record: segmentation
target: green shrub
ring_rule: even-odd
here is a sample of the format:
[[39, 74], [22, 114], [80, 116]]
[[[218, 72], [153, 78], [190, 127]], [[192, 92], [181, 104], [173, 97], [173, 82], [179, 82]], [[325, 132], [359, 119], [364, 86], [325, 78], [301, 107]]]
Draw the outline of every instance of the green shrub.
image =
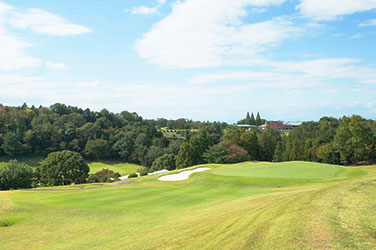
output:
[[90, 174], [88, 178], [88, 183], [96, 183], [100, 182], [100, 180], [97, 174]]
[[138, 177], [137, 173], [133, 173], [129, 174], [128, 178], [137, 178]]
[[109, 169], [103, 169], [99, 171], [94, 175], [97, 175], [99, 179], [99, 182], [110, 182], [119, 180], [120, 174]]
[[140, 176], [147, 176], [148, 175], [148, 171], [146, 170], [140, 172]]
[[33, 175], [33, 171], [31, 167], [24, 163], [19, 163], [15, 160], [12, 160], [8, 162], [8, 163], [5, 167], [1, 168], [0, 169], [0, 190], [18, 189], [23, 188], [31, 188]]

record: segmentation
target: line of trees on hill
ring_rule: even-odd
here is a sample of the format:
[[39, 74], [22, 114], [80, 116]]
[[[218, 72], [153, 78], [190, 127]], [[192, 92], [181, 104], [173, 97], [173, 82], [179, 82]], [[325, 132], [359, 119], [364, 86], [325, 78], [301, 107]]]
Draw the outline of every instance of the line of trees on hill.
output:
[[[25, 104], [19, 107], [0, 106], [0, 156], [5, 155], [12, 157], [32, 155], [46, 156], [57, 151], [66, 156], [75, 153], [75, 162], [83, 162], [78, 156], [88, 159], [104, 159], [115, 158], [142, 165], [149, 171], [170, 170], [206, 163], [233, 163], [251, 160], [256, 161], [280, 161], [299, 160], [348, 165], [374, 162], [376, 158], [376, 122], [357, 116], [337, 118], [324, 117], [316, 122], [307, 122], [287, 133], [269, 128], [261, 130], [256, 128], [249, 130], [216, 122], [197, 122], [176, 120], [176, 127], [186, 129], [184, 139], [166, 138], [157, 128], [167, 125], [168, 119], [146, 120], [135, 113], [124, 111], [118, 114], [112, 113], [104, 109], [99, 113], [57, 103], [49, 107], [29, 107]], [[33, 182], [45, 185], [61, 185], [87, 182], [86, 167], [81, 164], [82, 172], [75, 170], [83, 176], [61, 177], [62, 170], [57, 171], [65, 162], [64, 157], [58, 157], [51, 162], [52, 168], [41, 168], [33, 173]], [[9, 176], [18, 176], [19, 172], [26, 171], [25, 177], [29, 178], [29, 168], [12, 162], [0, 175], [0, 183], [9, 183]], [[45, 173], [49, 171], [59, 177], [48, 179]], [[189, 129], [200, 129], [192, 134]]]
[[[189, 120], [179, 119], [175, 121], [162, 119], [154, 120], [145, 120], [136, 113], [124, 111], [118, 114], [112, 113], [104, 109], [99, 112], [94, 112], [88, 109], [82, 109], [58, 103], [48, 107], [29, 107], [25, 104], [21, 107], [0, 106], [0, 156], [5, 155], [13, 157], [28, 155], [40, 155], [45, 156], [52, 152], [67, 150], [77, 152], [89, 159], [96, 159], [119, 158], [125, 161], [140, 164], [149, 168], [155, 159], [165, 154], [177, 155], [182, 140], [174, 139], [166, 139], [156, 127], [163, 126], [166, 121], [173, 127], [192, 129], [210, 125], [212, 123], [198, 122], [193, 122]], [[219, 123], [215, 123], [219, 131], [226, 125]]]
[[237, 124], [253, 125], [258, 126], [265, 124], [266, 119], [262, 119], [258, 111], [255, 119], [255, 117], [253, 113], [249, 114], [249, 112], [247, 112], [246, 117], [243, 119], [237, 122]]
[[231, 163], [249, 160], [262, 161], [273, 161], [277, 162], [298, 160], [347, 165], [368, 164], [375, 162], [376, 158], [376, 122], [372, 120], [368, 120], [356, 115], [349, 117], [344, 116], [340, 119], [328, 117], [323, 117], [317, 122], [305, 122], [300, 126], [287, 133], [270, 128], [261, 130], [257, 129], [246, 130], [235, 126], [226, 129], [219, 143], [211, 142], [203, 133], [193, 136], [191, 140], [183, 142], [177, 158], [177, 163], [178, 167], [185, 167], [191, 165], [203, 163]]

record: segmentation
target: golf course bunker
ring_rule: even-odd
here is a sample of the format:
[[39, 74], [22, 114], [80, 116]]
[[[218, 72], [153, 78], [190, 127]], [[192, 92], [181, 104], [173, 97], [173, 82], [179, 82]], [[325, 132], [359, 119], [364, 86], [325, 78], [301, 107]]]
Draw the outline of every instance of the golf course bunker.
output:
[[211, 169], [210, 168], [204, 167], [200, 168], [199, 168], [191, 170], [181, 172], [176, 174], [166, 175], [158, 178], [158, 180], [163, 181], [180, 181], [188, 179], [190, 175], [194, 173], [206, 171]]

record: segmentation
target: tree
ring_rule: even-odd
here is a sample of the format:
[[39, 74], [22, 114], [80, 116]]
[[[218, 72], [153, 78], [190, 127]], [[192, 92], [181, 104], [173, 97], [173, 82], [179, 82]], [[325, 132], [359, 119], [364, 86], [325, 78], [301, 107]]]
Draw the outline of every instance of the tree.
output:
[[170, 170], [174, 170], [176, 167], [176, 159], [175, 155], [171, 154], [164, 154], [153, 162], [150, 170], [153, 171], [157, 171], [165, 169]]
[[250, 119], [250, 125], [256, 125], [256, 121], [253, 113], [252, 112]]
[[0, 190], [19, 189], [23, 188], [21, 189], [31, 188], [33, 175], [33, 171], [31, 167], [24, 163], [18, 163], [17, 160], [12, 160], [8, 162], [8, 164], [4, 167], [0, 167]]
[[126, 161], [130, 161], [131, 155], [133, 151], [134, 145], [133, 141], [131, 137], [123, 133], [121, 134], [115, 138], [116, 140], [112, 147], [112, 151], [118, 156], [122, 159]]
[[206, 163], [214, 163], [218, 164], [225, 163], [227, 153], [227, 149], [225, 146], [221, 145], [216, 145], [211, 147], [203, 154], [203, 158]]
[[249, 112], [247, 112], [246, 117], [244, 123], [245, 124], [250, 125], [251, 123], [251, 118]]
[[278, 143], [281, 139], [279, 132], [274, 129], [271, 128], [267, 128], [260, 133], [258, 137], [259, 141], [260, 149], [260, 159], [266, 161], [272, 161], [275, 153], [276, 148]]
[[280, 141], [276, 143], [278, 144], [277, 145], [274, 153], [273, 160], [273, 161], [280, 162], [281, 162], [285, 160], [285, 156], [284, 143]]
[[146, 156], [147, 160], [147, 164], [144, 166], [149, 167], [150, 167], [155, 160], [163, 155], [164, 155], [165, 151], [163, 148], [156, 146], [151, 146], [148, 151]]
[[225, 130], [225, 131], [223, 140], [229, 142], [233, 142], [231, 143], [236, 144], [240, 145], [241, 143], [241, 137], [245, 131], [244, 129], [237, 127], [231, 127]]
[[176, 166], [178, 169], [185, 168], [192, 166], [195, 164], [195, 156], [190, 146], [189, 142], [185, 141], [181, 144], [179, 152], [176, 159]]
[[256, 116], [256, 124], [257, 126], [262, 125], [262, 121], [259, 113], [259, 111]]
[[83, 183], [87, 177], [90, 169], [86, 162], [80, 154], [75, 152], [64, 150], [65, 151], [60, 151], [49, 154], [45, 160], [43, 160], [39, 169], [42, 184], [54, 186], [59, 185], [67, 185], [73, 183]]
[[3, 143], [2, 147], [6, 155], [13, 156], [21, 155], [23, 152], [23, 147], [16, 134], [12, 132], [8, 132], [3, 138]]
[[330, 162], [332, 151], [331, 145], [328, 143], [326, 144], [321, 144], [317, 149], [315, 153], [317, 158], [319, 159], [319, 161], [326, 163], [332, 163]]
[[202, 156], [204, 152], [208, 149], [209, 145], [206, 133], [204, 132], [200, 132], [200, 134], [193, 136], [189, 141], [190, 147], [194, 156], [193, 166], [194, 165], [195, 165], [203, 163], [203, 159]]
[[95, 140], [88, 140], [85, 147], [84, 151], [85, 155], [89, 157], [90, 158], [99, 159], [103, 159], [107, 157], [109, 155], [110, 149], [107, 141], [102, 139], [99, 139]]
[[253, 129], [248, 131], [247, 131], [241, 135], [240, 140], [240, 146], [241, 146], [245, 149], [246, 149], [252, 160], [258, 160], [260, 156], [260, 147], [258, 143], [258, 141], [257, 130]]
[[336, 133], [333, 144], [335, 149], [339, 152], [340, 156], [341, 163], [346, 165], [350, 164], [354, 164], [361, 161], [372, 161], [375, 157], [374, 148], [375, 150], [375, 137], [373, 133], [372, 129], [370, 125], [366, 120], [359, 116], [354, 115], [349, 118], [345, 116], [340, 120], [339, 126]]

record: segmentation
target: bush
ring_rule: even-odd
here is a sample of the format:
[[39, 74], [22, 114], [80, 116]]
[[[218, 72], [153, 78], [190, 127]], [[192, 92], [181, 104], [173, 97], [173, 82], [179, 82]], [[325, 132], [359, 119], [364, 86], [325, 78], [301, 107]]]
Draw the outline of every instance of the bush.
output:
[[23, 188], [31, 188], [33, 176], [33, 171], [31, 167], [24, 163], [19, 163], [15, 160], [10, 160], [6, 166], [7, 167], [0, 168], [0, 190], [18, 189]]
[[98, 176], [99, 175], [94, 174], [90, 174], [88, 178], [88, 183], [96, 183], [100, 182], [100, 180]]
[[109, 169], [103, 169], [99, 171], [95, 174], [98, 178], [100, 183], [101, 182], [110, 182], [119, 180], [119, 178], [121, 175], [117, 172], [115, 172]]
[[250, 160], [250, 157], [247, 151], [243, 148], [238, 145], [231, 142], [225, 141], [222, 142], [210, 148], [205, 152], [203, 156], [205, 161], [208, 163], [235, 163], [242, 162]]
[[235, 144], [233, 145], [231, 145], [227, 150], [227, 154], [225, 159], [226, 163], [233, 163], [244, 162], [250, 160], [250, 159], [249, 155], [247, 151], [241, 147]]
[[160, 157], [156, 159], [153, 163], [151, 167], [151, 170], [152, 172], [165, 169], [169, 170], [173, 170], [176, 169], [176, 164], [175, 166], [176, 159], [174, 155], [172, 154], [165, 154]]
[[138, 177], [137, 173], [133, 173], [129, 174], [128, 178], [137, 178]]
[[148, 171], [147, 170], [143, 170], [140, 172], [140, 176], [147, 176], [148, 175]]
[[58, 185], [67, 185], [73, 183], [77, 184], [85, 182], [87, 177], [90, 170], [88, 165], [80, 154], [75, 152], [65, 150], [52, 153], [50, 153], [44, 161], [42, 161], [39, 171], [42, 184], [55, 186]]

